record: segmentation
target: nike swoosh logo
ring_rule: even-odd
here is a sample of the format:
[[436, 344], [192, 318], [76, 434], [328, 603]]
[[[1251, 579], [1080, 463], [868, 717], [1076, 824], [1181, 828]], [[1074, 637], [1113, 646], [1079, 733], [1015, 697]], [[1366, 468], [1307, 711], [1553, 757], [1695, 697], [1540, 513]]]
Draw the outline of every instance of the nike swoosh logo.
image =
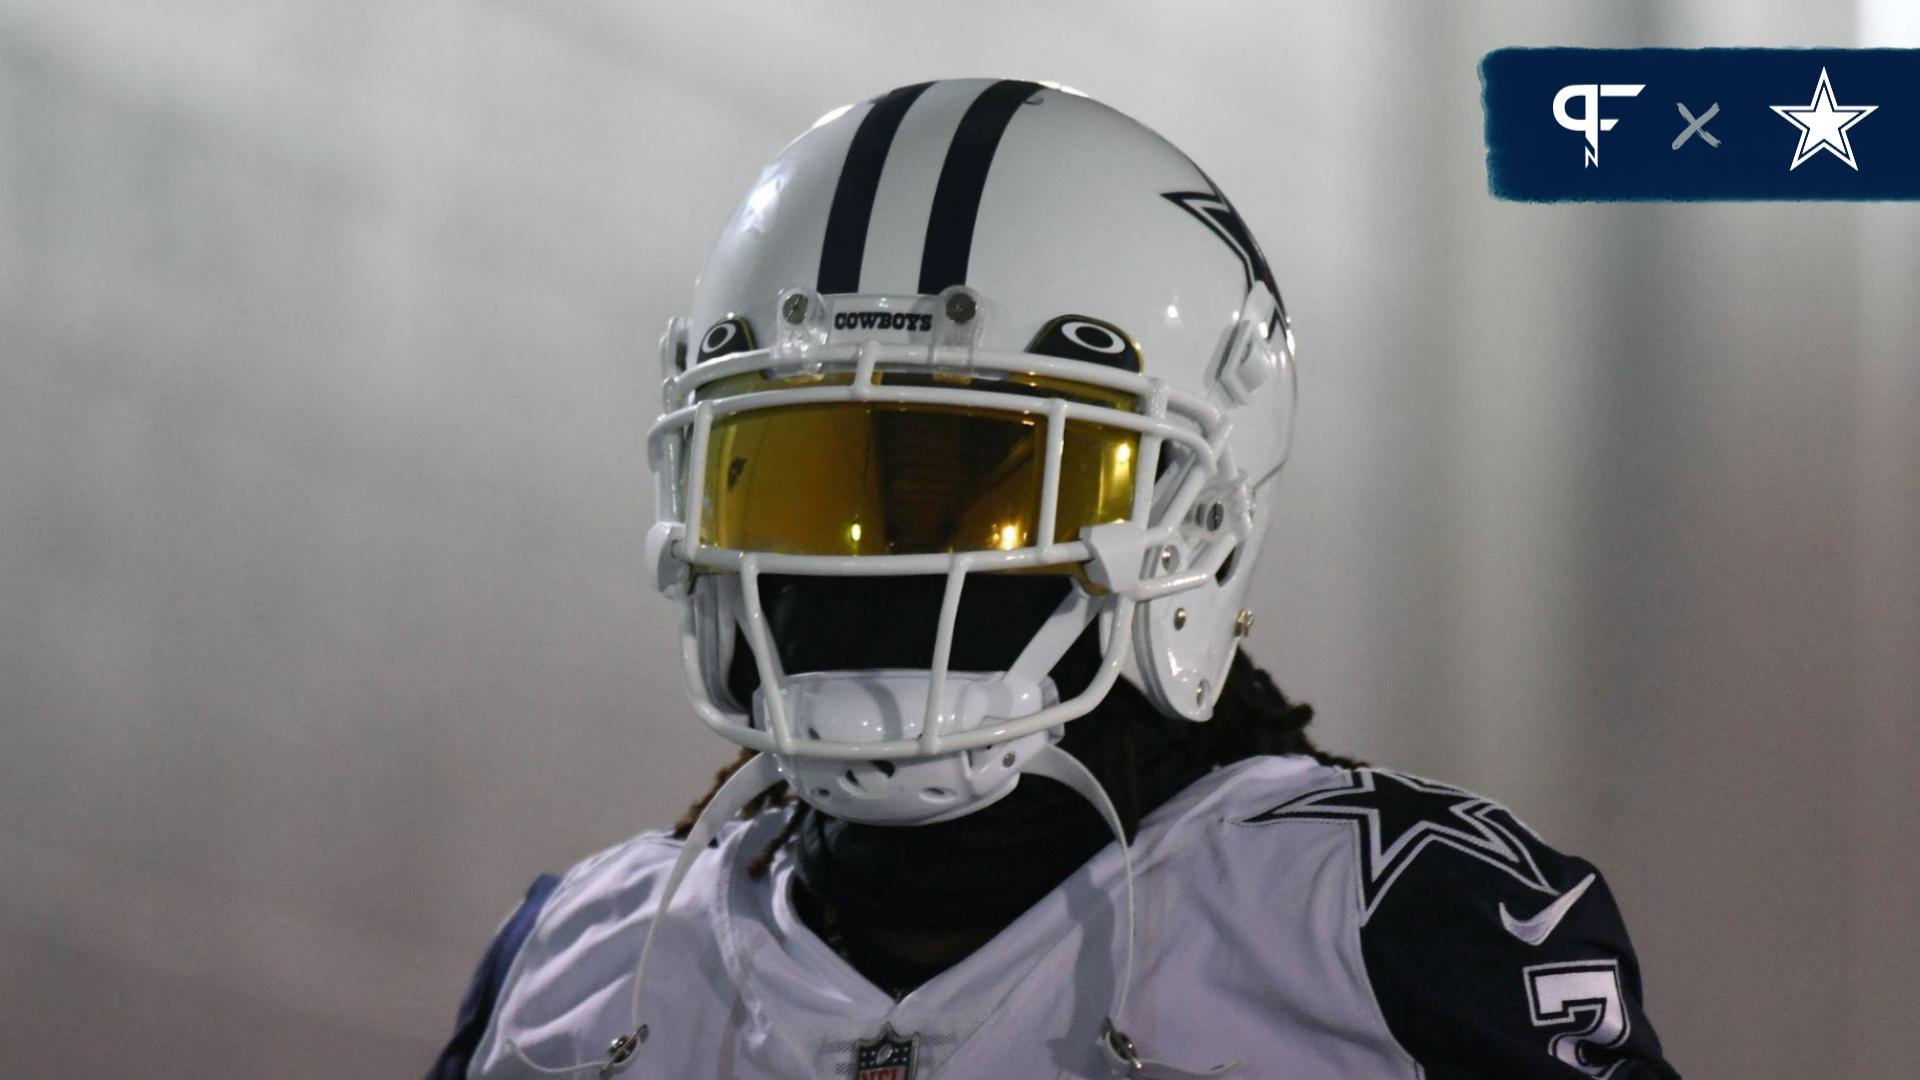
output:
[[1568, 912], [1594, 882], [1596, 875], [1590, 874], [1534, 916], [1524, 920], [1515, 918], [1506, 908], [1504, 903], [1499, 904], [1499, 914], [1503, 925], [1508, 932], [1529, 946], [1539, 946], [1551, 935]]

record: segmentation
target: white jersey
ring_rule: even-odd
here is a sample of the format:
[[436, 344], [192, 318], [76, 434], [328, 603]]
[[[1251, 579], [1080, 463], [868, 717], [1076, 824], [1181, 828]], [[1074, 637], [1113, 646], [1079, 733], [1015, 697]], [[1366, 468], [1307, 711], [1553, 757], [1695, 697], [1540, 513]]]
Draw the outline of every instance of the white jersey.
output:
[[[1382, 770], [1334, 768], [1304, 757], [1260, 757], [1214, 771], [1147, 816], [1134, 843], [1139, 950], [1124, 1027], [1151, 1057], [1198, 1069], [1237, 1059], [1241, 1078], [1672, 1077], [1640, 1005], [1639, 975], [1611, 898], [1588, 864], [1553, 852], [1497, 805], [1458, 789]], [[631, 981], [642, 937], [652, 919], [662, 919], [640, 1012], [650, 1035], [623, 1075], [648, 1080], [940, 1080], [1110, 1077], [1095, 1044], [1116, 976], [1120, 849], [1111, 844], [980, 949], [897, 1001], [867, 981], [802, 922], [789, 901], [793, 862], [783, 851], [760, 878], [746, 869], [780, 831], [786, 810], [731, 823], [697, 860], [664, 916], [656, 901], [680, 842], [650, 832], [584, 861], [549, 889], [537, 889], [490, 954], [468, 1003], [466, 1044], [429, 1074], [504, 1080], [539, 1076], [514, 1056], [507, 1039], [542, 1066], [603, 1059], [609, 1041], [631, 1029]]]

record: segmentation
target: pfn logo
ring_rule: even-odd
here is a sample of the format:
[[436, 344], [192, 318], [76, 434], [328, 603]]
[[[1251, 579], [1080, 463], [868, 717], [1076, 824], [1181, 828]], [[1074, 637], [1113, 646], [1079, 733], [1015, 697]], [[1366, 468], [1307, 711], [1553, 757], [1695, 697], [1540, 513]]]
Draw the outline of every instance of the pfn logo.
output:
[[[1600, 99], [1604, 97], [1635, 97], [1644, 89], [1644, 84], [1573, 84], [1562, 87], [1555, 96], [1553, 103], [1553, 114], [1559, 125], [1568, 130], [1583, 133], [1588, 145], [1584, 153], [1583, 167], [1597, 167], [1599, 138], [1600, 132], [1613, 130], [1619, 118], [1601, 118], [1600, 113]], [[1580, 116], [1571, 115], [1568, 110], [1569, 102], [1576, 98], [1583, 99], [1583, 110]]]

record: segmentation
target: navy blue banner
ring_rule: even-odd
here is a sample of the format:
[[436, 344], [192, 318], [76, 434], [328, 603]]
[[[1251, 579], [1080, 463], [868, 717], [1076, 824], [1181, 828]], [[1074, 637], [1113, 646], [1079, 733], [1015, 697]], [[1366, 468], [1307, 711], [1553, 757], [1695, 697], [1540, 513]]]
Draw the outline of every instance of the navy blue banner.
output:
[[1920, 49], [1637, 49], [1505, 48], [1488, 54], [1480, 65], [1490, 192], [1499, 198], [1527, 201], [1701, 200], [1920, 200]]

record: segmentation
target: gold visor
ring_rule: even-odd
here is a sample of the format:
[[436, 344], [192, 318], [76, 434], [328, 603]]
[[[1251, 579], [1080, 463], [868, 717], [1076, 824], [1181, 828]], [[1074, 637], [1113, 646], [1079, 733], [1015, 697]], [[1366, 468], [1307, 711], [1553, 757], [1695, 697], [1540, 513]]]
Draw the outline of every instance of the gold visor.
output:
[[[717, 417], [711, 425], [700, 526], [701, 543], [723, 548], [795, 555], [892, 555], [1007, 550], [1038, 543], [1047, 432], [1047, 417], [997, 409], [915, 403], [832, 401], [747, 410]], [[1126, 520], [1132, 515], [1138, 432], [1087, 421], [1065, 422], [1053, 541], [1074, 541], [1085, 526]], [[1021, 395], [1064, 396], [1131, 411], [1132, 401], [1103, 388], [1035, 383], [999, 383], [994, 388]], [[752, 385], [715, 383], [703, 398], [775, 386], [753, 375]], [[885, 381], [896, 384], [928, 378], [894, 376]]]

